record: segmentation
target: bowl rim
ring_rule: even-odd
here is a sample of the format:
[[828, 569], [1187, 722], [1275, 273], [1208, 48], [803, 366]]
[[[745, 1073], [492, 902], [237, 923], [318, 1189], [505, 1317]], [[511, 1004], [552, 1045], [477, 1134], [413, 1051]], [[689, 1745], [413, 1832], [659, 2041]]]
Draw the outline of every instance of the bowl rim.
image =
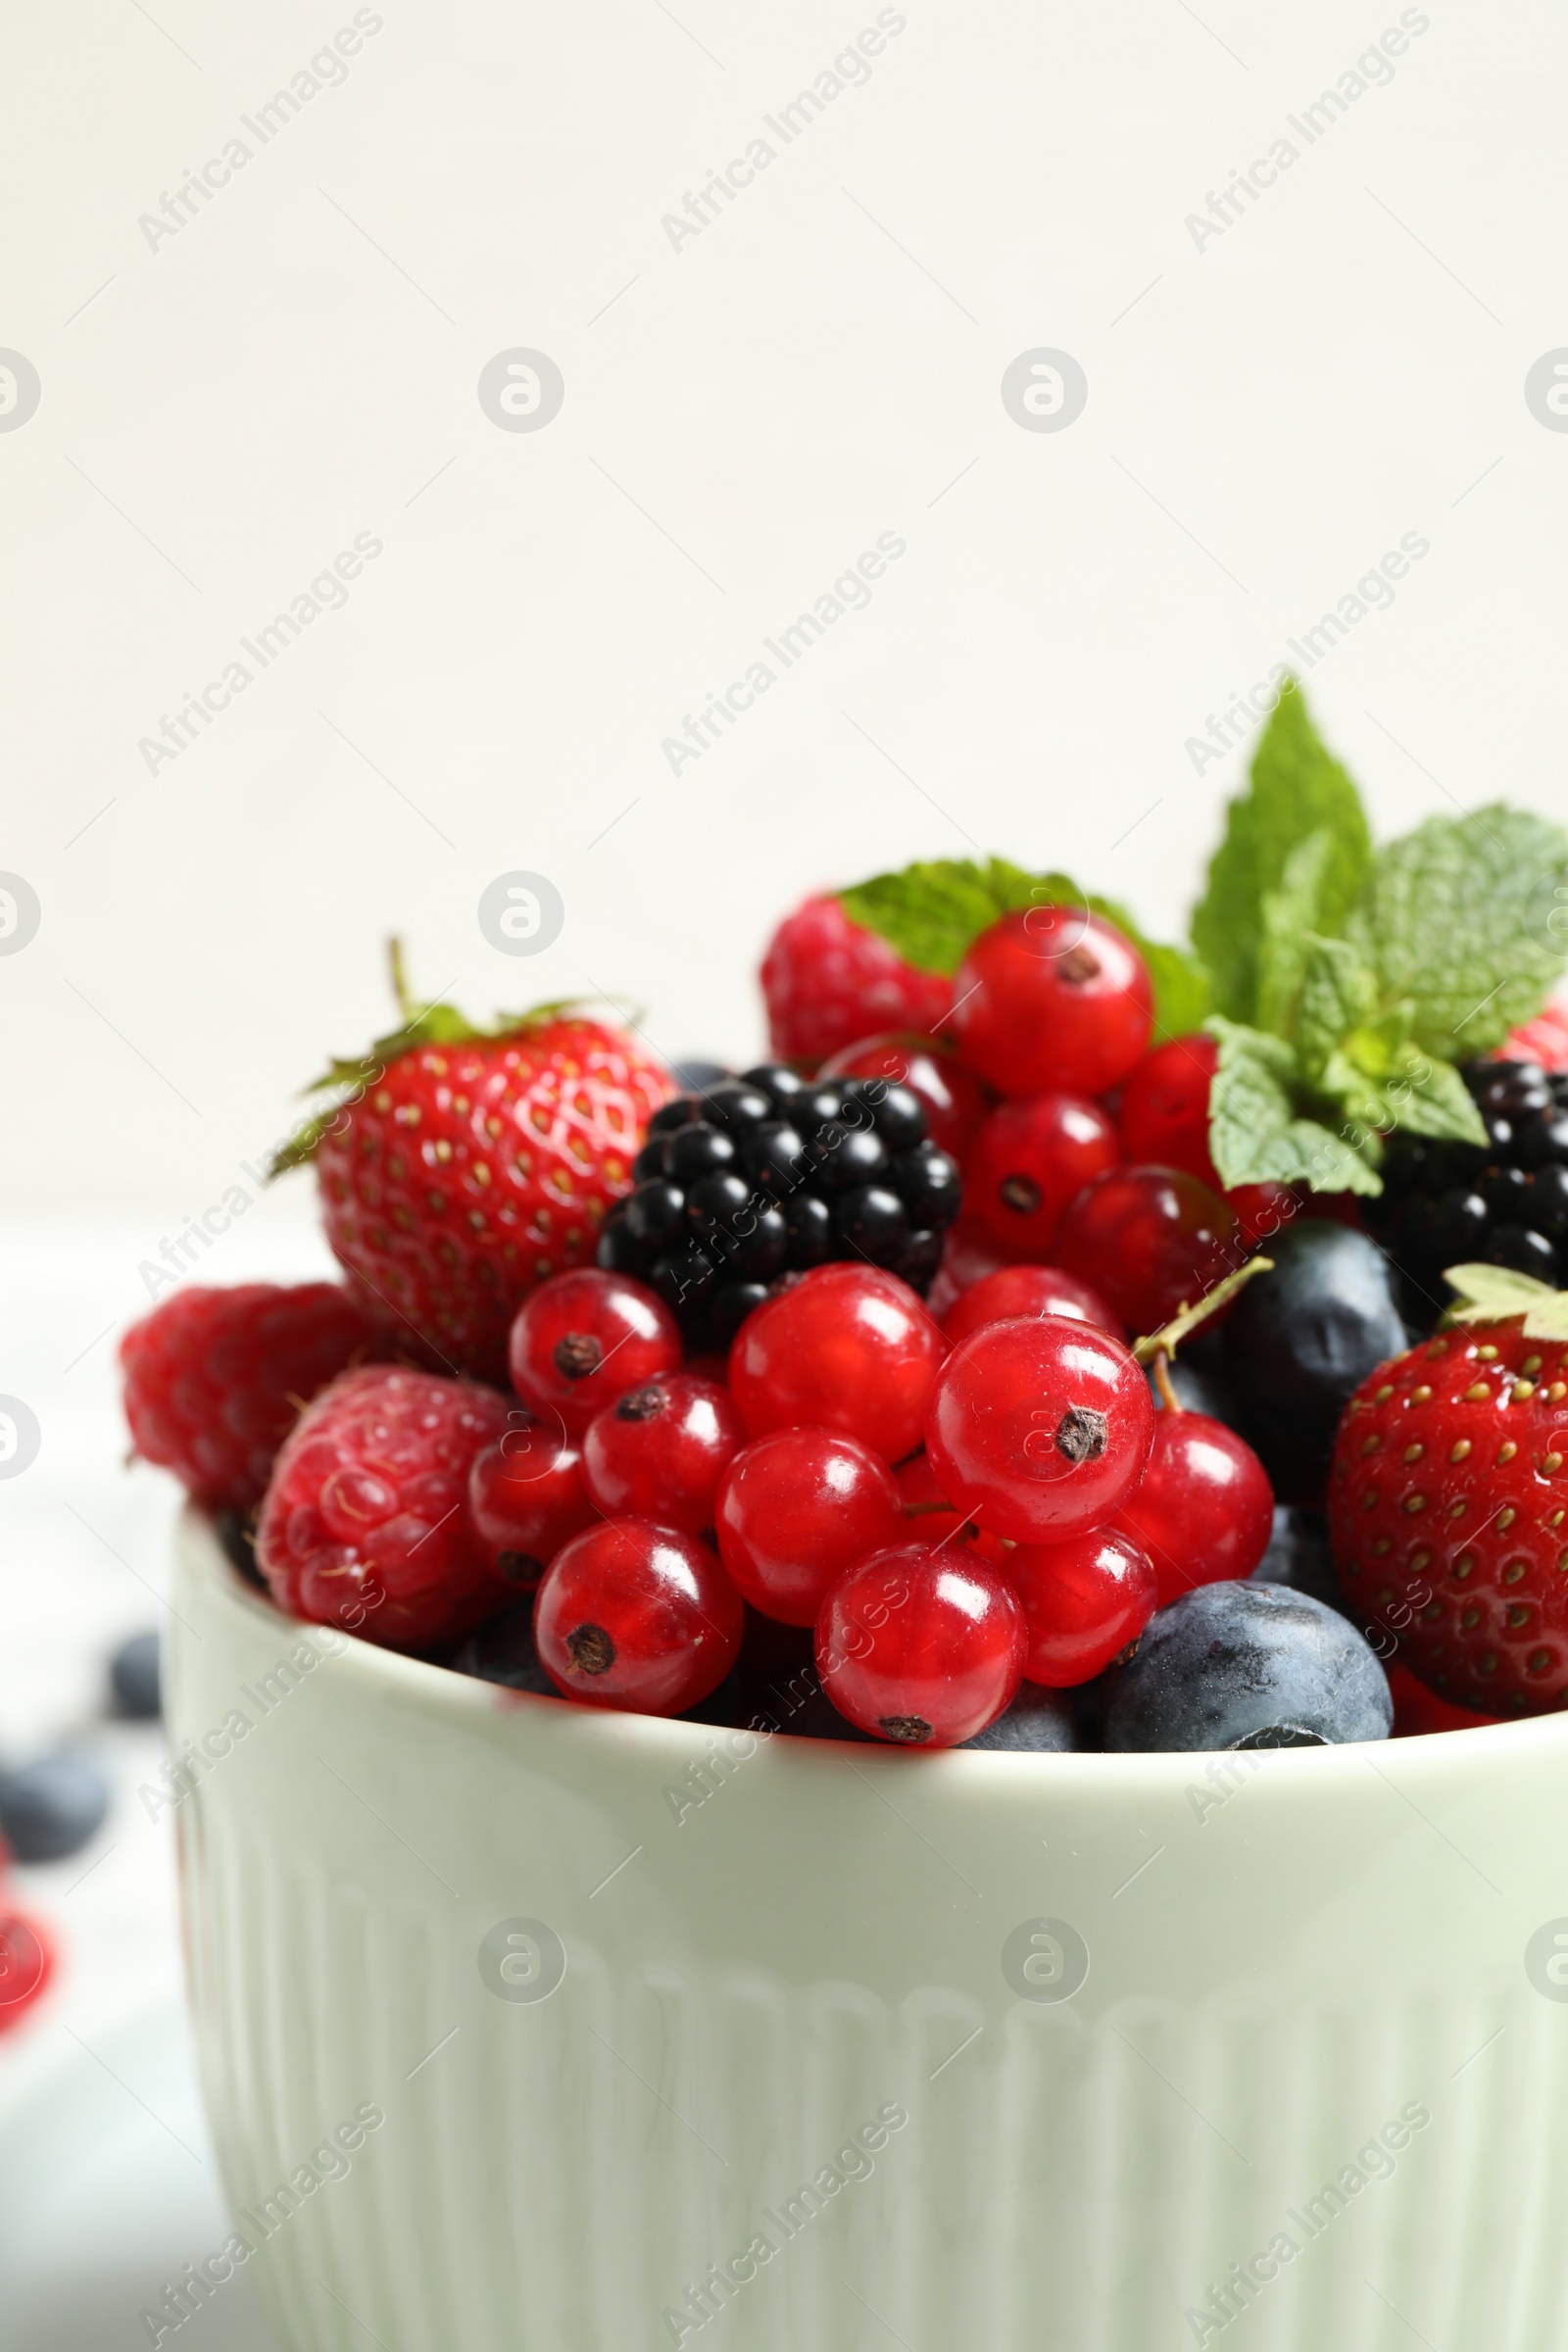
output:
[[[699, 1760], [725, 1731], [742, 1731], [769, 1751], [773, 1768], [820, 1771], [846, 1761], [855, 1772], [935, 1775], [938, 1788], [1097, 1784], [1116, 1795], [1178, 1794], [1224, 1750], [1072, 1751], [1068, 1752], [916, 1748], [798, 1737], [577, 1704], [566, 1698], [515, 1690], [320, 1624], [289, 1617], [245, 1578], [229, 1558], [211, 1514], [188, 1498], [176, 1524], [175, 1549], [181, 1569], [201, 1582], [206, 1599], [253, 1634], [275, 1628], [297, 1642], [325, 1632], [339, 1645], [329, 1655], [367, 1693], [456, 1723], [513, 1726], [530, 1747], [560, 1745], [563, 1766], [580, 1743], [665, 1770], [684, 1759]], [[1465, 1777], [1464, 1756], [1480, 1764], [1568, 1745], [1568, 1709], [1465, 1729], [1463, 1754], [1450, 1752], [1459, 1734], [1445, 1730], [1375, 1741], [1248, 1751], [1248, 1762], [1285, 1782], [1312, 1772], [1335, 1783], [1352, 1769], [1357, 1786], [1381, 1749], [1398, 1754], [1402, 1768], [1424, 1778]], [[172, 1639], [192, 1630], [176, 1615]]]

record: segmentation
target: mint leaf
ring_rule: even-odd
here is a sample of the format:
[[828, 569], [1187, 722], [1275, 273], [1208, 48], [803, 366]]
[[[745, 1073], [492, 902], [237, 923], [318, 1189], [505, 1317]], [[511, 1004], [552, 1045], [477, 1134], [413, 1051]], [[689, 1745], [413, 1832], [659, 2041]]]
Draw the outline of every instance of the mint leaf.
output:
[[1219, 1065], [1210, 1090], [1209, 1149], [1225, 1187], [1263, 1182], [1308, 1183], [1316, 1190], [1378, 1194], [1383, 1187], [1372, 1163], [1377, 1139], [1363, 1136], [1358, 1149], [1315, 1118], [1298, 1115], [1297, 1058], [1290, 1044], [1268, 1033], [1214, 1015], [1206, 1025], [1219, 1042]]
[[1037, 878], [1004, 859], [992, 858], [982, 865], [970, 859], [916, 862], [899, 872], [880, 875], [837, 894], [849, 918], [888, 941], [905, 960], [920, 969], [952, 977], [971, 941], [1006, 911], [1046, 902], [1032, 897]]
[[1298, 843], [1286, 858], [1279, 888], [1264, 893], [1260, 905], [1255, 1015], [1256, 1025], [1286, 1038], [1294, 1034], [1297, 1002], [1305, 962], [1307, 938], [1317, 927], [1323, 894], [1332, 863], [1334, 835], [1324, 826]]
[[1432, 1138], [1485, 1145], [1488, 1139], [1482, 1116], [1460, 1074], [1451, 1063], [1414, 1055], [1404, 1078], [1410, 1089], [1408, 1097], [1400, 1099], [1397, 1083], [1386, 1087], [1399, 1126], [1411, 1133]]
[[1372, 1015], [1377, 1000], [1377, 979], [1350, 943], [1306, 932], [1301, 939], [1302, 967], [1296, 1020], [1297, 1048], [1303, 1076], [1315, 1081], [1340, 1044]]
[[974, 938], [1006, 911], [1053, 904], [1083, 908], [1114, 924], [1140, 952], [1149, 967], [1155, 997], [1155, 1043], [1199, 1029], [1209, 1007], [1208, 973], [1190, 951], [1149, 940], [1122, 905], [1085, 892], [1069, 877], [1056, 871], [1036, 875], [995, 857], [982, 864], [967, 859], [919, 862], [839, 892], [839, 902], [851, 919], [886, 939], [909, 964], [952, 977]]
[[1459, 818], [1434, 817], [1378, 853], [1349, 931], [1377, 971], [1385, 1000], [1410, 999], [1415, 1044], [1446, 1060], [1468, 1059], [1489, 1051], [1539, 1010], [1564, 960], [1564, 946], [1552, 929], [1568, 900], [1568, 838], [1560, 828], [1533, 814], [1497, 805]]
[[1206, 894], [1192, 919], [1192, 942], [1213, 976], [1215, 1004], [1222, 1014], [1246, 1023], [1258, 1017], [1264, 897], [1282, 886], [1290, 854], [1317, 830], [1327, 831], [1332, 844], [1315, 905], [1314, 927], [1322, 933], [1340, 933], [1356, 900], [1371, 857], [1370, 835], [1355, 786], [1318, 738], [1298, 684], [1289, 682], [1253, 755], [1250, 791], [1230, 804], [1225, 835], [1209, 866]]

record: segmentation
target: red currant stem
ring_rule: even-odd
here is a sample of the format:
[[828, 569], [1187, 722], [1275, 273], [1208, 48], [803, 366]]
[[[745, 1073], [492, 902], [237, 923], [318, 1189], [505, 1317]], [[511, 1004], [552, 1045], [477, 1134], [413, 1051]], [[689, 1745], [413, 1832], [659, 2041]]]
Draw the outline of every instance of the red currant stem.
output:
[[1180, 1413], [1183, 1409], [1170, 1377], [1170, 1356], [1164, 1348], [1159, 1348], [1153, 1357], [1152, 1368], [1154, 1383], [1159, 1393], [1163, 1408], [1170, 1413]]
[[1131, 1349], [1135, 1360], [1146, 1367], [1161, 1353], [1173, 1354], [1180, 1342], [1237, 1295], [1242, 1288], [1258, 1273], [1273, 1270], [1274, 1261], [1260, 1255], [1251, 1258], [1219, 1282], [1196, 1304], [1184, 1304], [1175, 1317], [1156, 1333], [1138, 1339]]

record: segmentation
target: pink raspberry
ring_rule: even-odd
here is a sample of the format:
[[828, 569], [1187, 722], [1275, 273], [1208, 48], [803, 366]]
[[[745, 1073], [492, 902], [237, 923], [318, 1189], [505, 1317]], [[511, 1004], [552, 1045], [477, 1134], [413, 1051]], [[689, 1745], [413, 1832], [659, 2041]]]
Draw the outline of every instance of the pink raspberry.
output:
[[518, 1408], [479, 1384], [395, 1367], [366, 1366], [342, 1375], [302, 1414], [279, 1456], [260, 1516], [255, 1554], [277, 1605], [291, 1616], [341, 1627], [380, 1645], [407, 1650], [428, 1649], [458, 1637], [515, 1597], [470, 1534], [464, 1505], [470, 1464], [483, 1446], [498, 1440]]
[[251, 1510], [261, 1498], [277, 1452], [304, 1402], [352, 1363], [385, 1353], [385, 1340], [361, 1304], [339, 1284], [318, 1283], [290, 1288], [261, 1283], [222, 1289], [189, 1286], [165, 1301], [127, 1331], [121, 1344], [125, 1411], [136, 1453], [174, 1472], [191, 1494], [214, 1509]]
[[818, 1062], [882, 1029], [928, 1031], [952, 1006], [952, 980], [911, 966], [883, 939], [851, 920], [838, 900], [823, 896], [808, 899], [780, 924], [769, 945], [760, 975], [769, 1018], [772, 1053], [781, 1059]]

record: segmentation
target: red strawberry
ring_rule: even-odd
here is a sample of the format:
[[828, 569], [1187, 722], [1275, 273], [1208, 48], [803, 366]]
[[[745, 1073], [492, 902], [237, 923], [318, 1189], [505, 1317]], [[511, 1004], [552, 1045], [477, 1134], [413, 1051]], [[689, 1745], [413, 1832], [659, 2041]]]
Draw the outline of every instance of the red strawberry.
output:
[[1453, 1329], [1379, 1368], [1349, 1400], [1336, 1442], [1330, 1492], [1333, 1544], [1342, 1588], [1363, 1617], [1396, 1640], [1400, 1658], [1442, 1697], [1492, 1716], [1542, 1712], [1563, 1705], [1568, 1691], [1568, 1349], [1562, 1342], [1526, 1339], [1523, 1316]]
[[882, 1029], [928, 1030], [952, 1007], [952, 980], [908, 964], [888, 942], [851, 920], [836, 898], [810, 897], [779, 925], [768, 947], [760, 974], [769, 1018], [772, 1053], [780, 1059], [817, 1063]]
[[447, 1372], [467, 1371], [505, 1385], [508, 1330], [518, 1303], [539, 1282], [567, 1267], [594, 1263], [599, 1227], [609, 1206], [629, 1191], [649, 1116], [674, 1091], [669, 1075], [626, 1031], [547, 1005], [482, 1033], [445, 1004], [416, 1010], [408, 1001], [395, 949], [393, 969], [406, 1023], [360, 1063], [337, 1062], [321, 1085], [347, 1084], [350, 1091], [279, 1163], [316, 1157], [327, 1239], [372, 1313], [419, 1358]]
[[121, 1342], [125, 1410], [136, 1453], [173, 1471], [191, 1494], [214, 1508], [249, 1512], [262, 1497], [274, 1458], [301, 1406], [348, 1365], [385, 1351], [382, 1334], [356, 1298], [340, 1284], [320, 1283], [288, 1288], [263, 1283], [224, 1289], [185, 1287], [129, 1329]]

